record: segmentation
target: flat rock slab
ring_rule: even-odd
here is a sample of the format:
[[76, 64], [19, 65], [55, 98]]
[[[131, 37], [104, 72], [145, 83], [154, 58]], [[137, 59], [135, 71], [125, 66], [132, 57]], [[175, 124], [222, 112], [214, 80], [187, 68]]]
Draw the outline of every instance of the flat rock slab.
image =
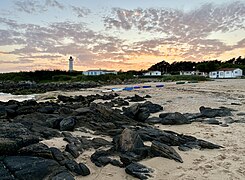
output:
[[3, 159], [3, 163], [5, 167], [4, 169], [11, 173], [11, 175], [16, 178], [14, 179], [27, 180], [31, 180], [36, 179], [34, 180], [51, 179], [57, 177], [57, 175], [62, 174], [60, 173], [65, 173], [67, 178], [69, 177], [69, 179], [74, 179], [72, 175], [63, 167], [59, 165], [56, 161], [50, 159], [46, 159], [38, 157], [24, 156], [8, 156]]
[[183, 161], [179, 154], [171, 147], [163, 143], [157, 142], [158, 141], [153, 141], [151, 147], [151, 151], [154, 156], [157, 156], [166, 157], [166, 158], [175, 160], [175, 161], [183, 163]]

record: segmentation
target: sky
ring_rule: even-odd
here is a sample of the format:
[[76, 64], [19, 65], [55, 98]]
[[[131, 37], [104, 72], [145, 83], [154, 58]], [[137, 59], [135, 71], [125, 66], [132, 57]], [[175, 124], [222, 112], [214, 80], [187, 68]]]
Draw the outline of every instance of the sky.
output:
[[80, 71], [92, 69], [127, 70], [136, 70], [147, 69], [152, 65], [164, 60], [170, 63], [177, 61], [199, 61], [215, 59], [226, 60], [240, 56], [245, 56], [245, 0], [156, 0], [33, 0], [0, 0], [0, 72], [29, 71], [44, 69], [51, 69], [68, 70], [68, 60], [71, 55], [74, 60], [74, 69]]

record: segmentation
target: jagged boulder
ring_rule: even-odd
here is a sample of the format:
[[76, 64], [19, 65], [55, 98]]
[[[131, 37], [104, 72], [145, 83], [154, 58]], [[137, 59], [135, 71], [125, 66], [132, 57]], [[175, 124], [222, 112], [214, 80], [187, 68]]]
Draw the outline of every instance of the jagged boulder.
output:
[[150, 115], [150, 112], [147, 107], [141, 107], [141, 105], [137, 103], [135, 104], [134, 104], [127, 108], [124, 108], [124, 115], [126, 115], [128, 117], [140, 122], [144, 122]]
[[130, 129], [127, 128], [123, 130], [123, 131], [117, 140], [114, 139], [114, 141], [116, 145], [116, 149], [122, 152], [124, 152], [135, 151], [136, 149], [144, 147], [144, 144], [142, 140], [138, 134], [138, 133]]

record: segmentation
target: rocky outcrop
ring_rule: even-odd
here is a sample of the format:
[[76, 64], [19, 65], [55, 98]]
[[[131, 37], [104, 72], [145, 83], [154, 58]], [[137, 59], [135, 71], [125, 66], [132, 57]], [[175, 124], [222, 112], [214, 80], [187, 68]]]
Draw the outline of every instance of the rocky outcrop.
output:
[[0, 82], [0, 92], [6, 93], [19, 94], [29, 94], [44, 93], [50, 91], [57, 91], [57, 90], [61, 91], [74, 90], [78, 90], [86, 88], [91, 88], [99, 86], [99, 84], [94, 82], [78, 82], [70, 83], [72, 82], [66, 83], [44, 83], [36, 84], [38, 83], [28, 81], [18, 82], [4, 81], [6, 82]]
[[[170, 146], [178, 146], [179, 150], [186, 151], [194, 148], [199, 149], [212, 149], [221, 148], [223, 147], [194, 137], [176, 133], [171, 131], [164, 131], [151, 126], [147, 123], [178, 124], [184, 124], [192, 122], [198, 118], [202, 118], [202, 121], [207, 120], [204, 115], [211, 109], [205, 109], [201, 108], [204, 113], [194, 114], [168, 113], [161, 113], [159, 118], [149, 118], [151, 113], [159, 112], [163, 110], [162, 106], [147, 101], [143, 103], [137, 103], [121, 110], [111, 108], [111, 106], [124, 106], [127, 104], [125, 99], [116, 98], [117, 94], [105, 95], [75, 96], [73, 97], [59, 96], [57, 103], [51, 102], [39, 103], [33, 100], [21, 102], [11, 101], [4, 103], [0, 101], [0, 176], [9, 179], [23, 179], [24, 175], [26, 179], [74, 179], [74, 176], [84, 176], [90, 174], [89, 168], [84, 164], [77, 161], [79, 156], [83, 156], [84, 151], [91, 149], [96, 149], [95, 153], [91, 155], [91, 161], [97, 166], [102, 167], [110, 164], [122, 168], [126, 168], [126, 172], [138, 178], [144, 179], [149, 177], [152, 170], [136, 162], [157, 156], [172, 159], [178, 162], [183, 162], [180, 154]], [[54, 138], [52, 137], [62, 137], [67, 143], [64, 152], [54, 147], [49, 147], [39, 142], [42, 140]], [[73, 136], [71, 132], [75, 130], [85, 133], [92, 132], [96, 135], [105, 135], [110, 137], [114, 141], [107, 140], [101, 137], [92, 138], [84, 136]], [[103, 103], [93, 103], [97, 99], [102, 99], [111, 101], [110, 105]], [[144, 141], [152, 142], [152, 146], [145, 146]], [[106, 148], [109, 150], [101, 150], [101, 148]], [[38, 177], [38, 171], [42, 170]], [[223, 111], [220, 115], [225, 115]], [[140, 99], [137, 95], [136, 98]]]

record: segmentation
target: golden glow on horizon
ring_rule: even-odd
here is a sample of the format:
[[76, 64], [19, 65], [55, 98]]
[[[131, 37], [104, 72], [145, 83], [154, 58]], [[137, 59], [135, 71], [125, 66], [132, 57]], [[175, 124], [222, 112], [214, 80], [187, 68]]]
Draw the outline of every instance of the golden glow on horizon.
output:
[[[117, 71], [121, 70], [125, 71], [130, 70], [146, 70], [151, 66], [155, 64], [164, 60], [170, 63], [177, 61], [186, 61], [181, 57], [182, 49], [174, 48], [170, 48], [172, 49], [168, 51], [173, 53], [168, 55], [158, 56], [143, 54], [135, 56], [131, 55], [128, 56], [128, 60], [115, 60], [107, 59], [102, 61], [100, 60], [93, 64], [88, 64], [88, 66], [82, 65], [78, 65], [81, 63], [76, 60], [74, 62], [74, 69], [78, 71], [82, 71], [92, 69], [97, 69], [101, 68], [102, 69], [117, 70]], [[0, 51], [0, 56], [4, 63], [3, 72], [14, 71], [29, 71], [45, 69], [50, 69], [52, 70], [57, 69], [64, 70], [68, 70], [68, 56], [63, 56], [60, 58], [52, 58], [52, 61], [48, 58], [37, 58], [33, 59], [33, 62], [28, 63], [22, 63], [18, 59], [18, 55], [7, 54]], [[245, 54], [245, 48], [238, 48], [240, 49], [235, 49], [231, 51], [228, 51], [218, 56], [218, 57], [214, 54], [205, 55], [200, 59], [195, 59], [195, 62], [206, 60], [212, 60], [216, 59], [221, 60], [228, 60], [232, 58], [237, 57], [238, 54], [241, 55]], [[56, 54], [60, 56], [62, 55]], [[37, 54], [34, 55], [38, 56]]]

